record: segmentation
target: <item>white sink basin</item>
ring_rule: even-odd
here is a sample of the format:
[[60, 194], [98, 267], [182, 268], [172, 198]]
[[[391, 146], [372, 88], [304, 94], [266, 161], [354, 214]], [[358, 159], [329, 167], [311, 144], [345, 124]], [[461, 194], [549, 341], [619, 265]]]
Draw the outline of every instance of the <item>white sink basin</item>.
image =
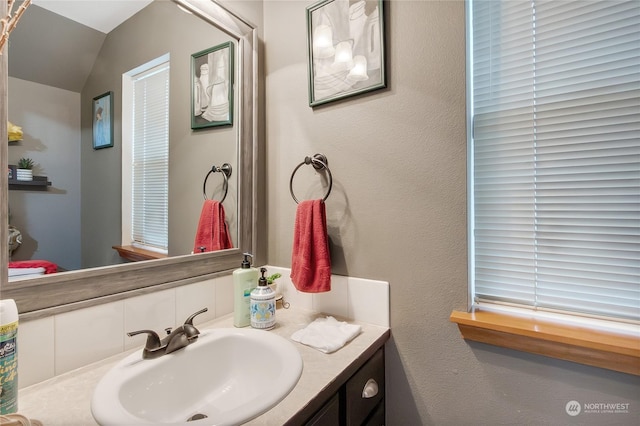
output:
[[92, 414], [100, 425], [158, 424], [215, 425], [236, 425], [256, 417], [270, 409], [287, 396], [299, 380], [303, 365], [300, 353], [290, 341], [273, 333], [261, 330], [224, 328], [206, 330], [201, 333], [197, 341], [182, 349], [155, 359], [142, 360], [141, 350], [129, 355], [112, 368], [99, 382], [94, 392], [91, 405]]

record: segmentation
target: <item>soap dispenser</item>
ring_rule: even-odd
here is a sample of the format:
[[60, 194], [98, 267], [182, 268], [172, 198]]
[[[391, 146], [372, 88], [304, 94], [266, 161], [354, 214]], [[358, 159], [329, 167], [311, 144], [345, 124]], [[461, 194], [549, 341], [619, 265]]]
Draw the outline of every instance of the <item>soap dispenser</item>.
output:
[[244, 258], [240, 267], [233, 272], [232, 276], [234, 291], [234, 306], [233, 323], [235, 327], [244, 327], [249, 326], [251, 322], [250, 311], [251, 292], [255, 288], [259, 273], [258, 269], [252, 267], [249, 258], [253, 256], [249, 253], [243, 253]]
[[250, 313], [251, 326], [254, 328], [267, 330], [273, 328], [276, 323], [276, 308], [275, 293], [268, 285], [266, 277], [265, 279], [266, 268], [261, 268], [260, 271], [262, 275], [258, 281], [258, 286], [251, 292]]

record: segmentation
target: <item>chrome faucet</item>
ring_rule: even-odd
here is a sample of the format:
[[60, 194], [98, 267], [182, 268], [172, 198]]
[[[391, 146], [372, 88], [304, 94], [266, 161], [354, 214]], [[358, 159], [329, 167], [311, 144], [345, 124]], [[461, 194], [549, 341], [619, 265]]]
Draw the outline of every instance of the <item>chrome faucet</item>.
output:
[[136, 335], [145, 333], [148, 335], [142, 355], [143, 359], [153, 359], [173, 352], [183, 348], [196, 341], [200, 332], [193, 324], [193, 319], [199, 314], [209, 311], [206, 307], [188, 317], [184, 324], [174, 329], [169, 328], [165, 329], [168, 335], [162, 340], [154, 330], [143, 330], [128, 332], [127, 335], [131, 337]]

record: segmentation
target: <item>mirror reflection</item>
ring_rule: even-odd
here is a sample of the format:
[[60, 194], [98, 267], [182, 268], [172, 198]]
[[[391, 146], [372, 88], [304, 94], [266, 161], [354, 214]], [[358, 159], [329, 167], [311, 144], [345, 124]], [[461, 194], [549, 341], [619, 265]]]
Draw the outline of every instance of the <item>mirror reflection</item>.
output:
[[[16, 240], [10, 261], [41, 261], [54, 264], [62, 271], [118, 264], [126, 261], [113, 246], [131, 246], [136, 224], [130, 219], [132, 210], [159, 208], [163, 218], [152, 216], [141, 228], [159, 228], [167, 235], [159, 243], [154, 235], [142, 240], [151, 253], [139, 259], [189, 254], [205, 246], [207, 250], [239, 246], [238, 207], [238, 124], [191, 129], [191, 110], [193, 102], [191, 55], [222, 44], [238, 42], [199, 17], [179, 11], [173, 2], [155, 0], [113, 29], [94, 29], [46, 9], [36, 1], [29, 8], [12, 34], [9, 44], [8, 120], [22, 129], [22, 139], [8, 144], [9, 165], [17, 165], [21, 157], [33, 160], [34, 182], [9, 180], [9, 223]], [[156, 179], [154, 168], [147, 177], [138, 177], [130, 166], [143, 160], [133, 160], [133, 142], [138, 132], [147, 133], [166, 132], [165, 162], [167, 181], [157, 188], [140, 179]], [[168, 85], [165, 124], [138, 129], [134, 114], [145, 99], [132, 86], [144, 76], [155, 76], [163, 66]], [[100, 119], [108, 118], [113, 128], [113, 146], [95, 149], [93, 143], [94, 99], [110, 92], [112, 110], [102, 109]], [[203, 229], [199, 219], [204, 216], [209, 220], [225, 217], [228, 246], [203, 245], [196, 238]], [[154, 118], [152, 109], [141, 116]], [[232, 96], [238, 96], [238, 87], [233, 85]], [[230, 174], [221, 170], [228, 163]], [[135, 182], [142, 183], [137, 191]]]

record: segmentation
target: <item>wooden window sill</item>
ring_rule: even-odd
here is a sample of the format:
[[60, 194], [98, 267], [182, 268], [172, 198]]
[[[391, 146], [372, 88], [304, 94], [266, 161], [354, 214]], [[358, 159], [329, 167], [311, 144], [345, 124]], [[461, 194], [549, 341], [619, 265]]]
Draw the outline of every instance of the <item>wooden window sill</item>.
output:
[[143, 249], [132, 246], [112, 246], [112, 248], [118, 251], [119, 256], [130, 261], [140, 261], [158, 259], [163, 259], [167, 257], [167, 255], [148, 250]]
[[551, 322], [499, 313], [476, 310], [470, 313], [459, 311], [452, 311], [450, 321], [456, 323], [464, 339], [575, 362], [640, 376], [640, 340], [636, 337]]

